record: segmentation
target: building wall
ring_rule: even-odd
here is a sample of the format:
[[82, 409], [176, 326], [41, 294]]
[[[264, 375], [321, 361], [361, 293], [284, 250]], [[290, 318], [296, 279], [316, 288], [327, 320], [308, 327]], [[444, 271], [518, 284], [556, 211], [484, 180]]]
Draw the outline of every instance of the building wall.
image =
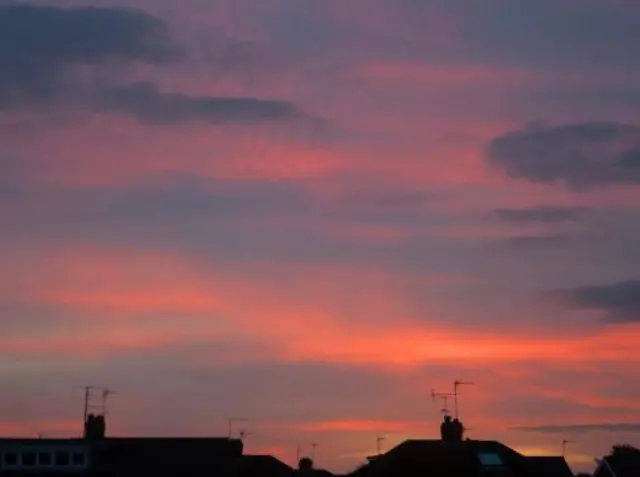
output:
[[89, 445], [76, 443], [72, 444], [55, 444], [44, 440], [41, 444], [36, 441], [32, 443], [6, 443], [0, 446], [0, 474], [5, 475], [16, 473], [85, 473], [91, 468], [91, 450]]

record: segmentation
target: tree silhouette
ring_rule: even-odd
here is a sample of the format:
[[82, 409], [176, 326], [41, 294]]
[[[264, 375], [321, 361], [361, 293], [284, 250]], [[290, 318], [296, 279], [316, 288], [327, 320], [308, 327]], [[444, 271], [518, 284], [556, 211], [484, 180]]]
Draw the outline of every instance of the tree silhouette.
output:
[[613, 445], [610, 452], [609, 456], [628, 455], [640, 455], [640, 449], [637, 448], [629, 444], [616, 444], [618, 445]]

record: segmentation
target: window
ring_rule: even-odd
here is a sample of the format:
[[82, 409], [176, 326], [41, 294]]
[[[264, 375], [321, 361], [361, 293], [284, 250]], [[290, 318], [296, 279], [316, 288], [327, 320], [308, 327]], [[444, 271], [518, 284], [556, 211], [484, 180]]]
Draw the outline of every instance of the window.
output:
[[35, 466], [37, 463], [37, 453], [33, 451], [27, 451], [22, 453], [22, 465], [25, 466]]
[[58, 466], [66, 466], [70, 465], [70, 454], [67, 452], [63, 451], [59, 451], [55, 453], [55, 465]]
[[486, 468], [498, 468], [503, 467], [503, 462], [499, 455], [495, 453], [478, 453], [478, 457], [482, 465]]
[[4, 455], [4, 465], [9, 466], [14, 466], [18, 465], [18, 454], [15, 452], [5, 452]]
[[50, 452], [39, 452], [38, 455], [38, 465], [43, 466], [50, 466], [52, 463], [52, 457]]
[[85, 455], [85, 453], [80, 451], [74, 451], [72, 455], [72, 465], [77, 466], [84, 466], [86, 462]]

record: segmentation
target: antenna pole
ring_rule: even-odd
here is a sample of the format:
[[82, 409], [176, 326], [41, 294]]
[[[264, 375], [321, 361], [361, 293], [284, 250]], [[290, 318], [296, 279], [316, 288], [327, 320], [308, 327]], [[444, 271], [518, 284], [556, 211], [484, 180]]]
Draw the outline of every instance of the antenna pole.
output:
[[571, 443], [574, 441], [564, 439], [562, 442], [562, 456], [565, 457], [566, 453], [566, 444]]
[[439, 398], [443, 399], [444, 408], [440, 410], [444, 413], [445, 416], [449, 415], [450, 410], [448, 408], [448, 399], [453, 396], [454, 397], [456, 396], [452, 393], [439, 393], [434, 390], [432, 390], [431, 397], [432, 395], [432, 400]]
[[314, 442], [314, 443], [311, 444], [312, 449], [311, 456], [312, 461], [316, 462], [315, 461], [315, 449], [317, 448], [318, 444]]
[[106, 417], [107, 411], [107, 400], [110, 394], [111, 395], [116, 393], [108, 388], [103, 388], [102, 391], [102, 401], [101, 405], [102, 415]]
[[245, 418], [229, 418], [228, 421], [228, 438], [231, 439], [232, 437], [233, 423], [236, 422], [245, 422], [248, 420]]
[[458, 396], [458, 389], [460, 385], [470, 385], [474, 383], [455, 380], [454, 383], [454, 415], [457, 420], [459, 417]]
[[[100, 409], [103, 416], [106, 416], [106, 403], [108, 396], [116, 393], [105, 387], [99, 387], [92, 385], [87, 385], [80, 387], [74, 387], [74, 389], [84, 389], [84, 395], [83, 417], [82, 430], [82, 435], [86, 435], [85, 428], [90, 411], [95, 408]], [[93, 394], [91, 393], [96, 390], [102, 391], [102, 400], [100, 404], [92, 403]]]
[[382, 436], [378, 436], [380, 437], [377, 437], [377, 454], [378, 456], [381, 455], [381, 444], [385, 439], [386, 438]]
[[85, 393], [84, 394], [84, 402], [83, 423], [83, 428], [87, 420], [89, 409], [89, 403], [91, 395], [91, 390], [95, 387], [91, 386], [85, 386], [84, 389]]

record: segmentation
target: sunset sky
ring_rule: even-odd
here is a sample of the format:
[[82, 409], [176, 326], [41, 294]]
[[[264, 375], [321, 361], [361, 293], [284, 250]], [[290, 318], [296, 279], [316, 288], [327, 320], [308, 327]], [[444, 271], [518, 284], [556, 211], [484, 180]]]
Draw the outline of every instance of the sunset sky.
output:
[[376, 436], [385, 436], [384, 450], [410, 437], [437, 438], [442, 402], [432, 402], [430, 391], [450, 392], [455, 378], [474, 382], [461, 397], [459, 410], [472, 438], [498, 440], [527, 454], [559, 454], [566, 438], [568, 459], [574, 470], [586, 470], [615, 443], [640, 441], [640, 77], [640, 2], [627, 0], [95, 0], [23, 2], [0, 0], [0, 393], [0, 435], [61, 436], [80, 433], [83, 384], [105, 385], [118, 392], [110, 400], [108, 428], [110, 435], [227, 435], [227, 417], [248, 417], [247, 453], [271, 453], [294, 465], [297, 445], [305, 454], [316, 441], [317, 465], [337, 472], [351, 469], [376, 450]]

